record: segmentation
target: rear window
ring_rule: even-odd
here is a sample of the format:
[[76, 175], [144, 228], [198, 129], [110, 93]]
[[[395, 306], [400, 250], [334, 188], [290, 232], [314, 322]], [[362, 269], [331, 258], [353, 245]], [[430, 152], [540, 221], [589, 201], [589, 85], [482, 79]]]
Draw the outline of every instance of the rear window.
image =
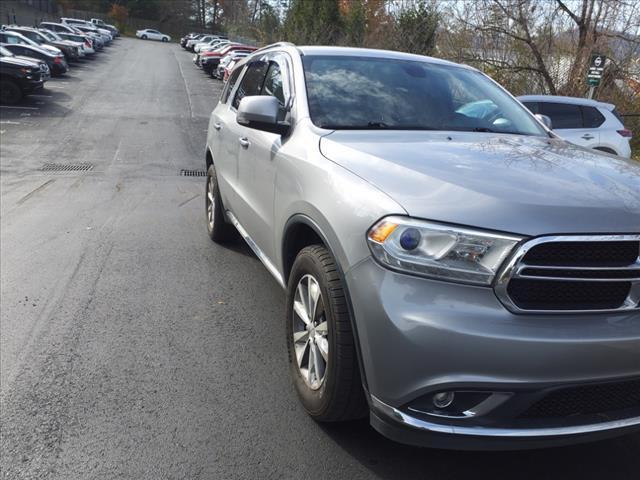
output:
[[605, 122], [605, 118], [600, 112], [597, 108], [593, 107], [584, 106], [582, 107], [583, 119], [583, 123], [585, 128], [597, 128]]
[[622, 117], [618, 111], [614, 108], [611, 113], [623, 124], [624, 124], [623, 118]]

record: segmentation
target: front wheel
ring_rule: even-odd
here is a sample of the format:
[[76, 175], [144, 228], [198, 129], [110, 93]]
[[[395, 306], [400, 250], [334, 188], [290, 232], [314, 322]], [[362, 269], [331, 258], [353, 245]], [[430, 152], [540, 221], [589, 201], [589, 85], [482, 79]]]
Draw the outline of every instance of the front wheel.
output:
[[8, 105], [14, 105], [22, 99], [23, 95], [22, 91], [19, 86], [12, 81], [8, 80], [2, 80], [0, 83], [0, 103]]
[[323, 422], [348, 420], [362, 417], [366, 412], [366, 405], [346, 298], [335, 260], [327, 248], [321, 245], [312, 245], [301, 250], [295, 260], [288, 283], [286, 326], [289, 357], [294, 385], [305, 410], [315, 419]]
[[141, 39], [146, 40], [148, 38], [147, 35], [143, 35], [142, 34]]
[[168, 42], [168, 38], [167, 37], [163, 37], [162, 40], [162, 42], [166, 42], [164, 43]]

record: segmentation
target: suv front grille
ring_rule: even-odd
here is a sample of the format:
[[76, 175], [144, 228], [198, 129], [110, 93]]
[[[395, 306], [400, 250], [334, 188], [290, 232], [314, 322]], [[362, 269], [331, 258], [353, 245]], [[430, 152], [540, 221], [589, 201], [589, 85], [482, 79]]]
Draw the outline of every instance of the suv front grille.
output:
[[523, 418], [555, 418], [578, 415], [601, 414], [640, 407], [640, 379], [620, 382], [570, 387], [552, 391], [532, 405], [519, 416]]
[[502, 269], [495, 286], [496, 293], [505, 306], [516, 313], [523, 312], [613, 311], [638, 309], [640, 305], [640, 235], [613, 235], [609, 236], [585, 236], [541, 237], [524, 243]]

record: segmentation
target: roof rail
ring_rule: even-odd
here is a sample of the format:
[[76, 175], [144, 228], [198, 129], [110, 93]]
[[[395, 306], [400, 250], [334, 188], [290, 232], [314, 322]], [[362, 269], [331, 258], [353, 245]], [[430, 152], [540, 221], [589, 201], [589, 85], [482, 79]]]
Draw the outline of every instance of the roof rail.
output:
[[253, 53], [259, 52], [270, 48], [277, 47], [286, 46], [295, 47], [295, 44], [290, 42], [286, 42], [282, 41], [284, 42], [277, 42], [260, 48], [254, 51]]

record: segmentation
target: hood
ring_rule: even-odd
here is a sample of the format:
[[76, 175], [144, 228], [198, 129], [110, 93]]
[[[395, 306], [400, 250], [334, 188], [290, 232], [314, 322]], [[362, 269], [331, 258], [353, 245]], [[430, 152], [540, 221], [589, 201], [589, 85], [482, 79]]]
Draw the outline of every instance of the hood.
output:
[[54, 46], [43, 44], [37, 47], [43, 50], [44, 50], [48, 53], [56, 55], [61, 55], [62, 51], [58, 48]]
[[39, 66], [43, 65], [47, 65], [45, 61], [26, 56], [14, 56], [16, 57], [11, 57], [13, 58], [22, 60], [29, 63], [38, 65]]
[[412, 216], [438, 221], [533, 236], [558, 233], [640, 233], [640, 163], [576, 146], [559, 139], [527, 136], [458, 132], [405, 132], [377, 131], [336, 131], [320, 139], [320, 149], [323, 155], [366, 180], [390, 196]]
[[19, 57], [15, 56], [11, 57], [6, 56], [1, 58], [2, 63], [6, 65], [7, 64], [12, 65], [16, 67], [39, 67], [40, 60], [35, 59], [31, 59], [27, 60], [28, 57]]

